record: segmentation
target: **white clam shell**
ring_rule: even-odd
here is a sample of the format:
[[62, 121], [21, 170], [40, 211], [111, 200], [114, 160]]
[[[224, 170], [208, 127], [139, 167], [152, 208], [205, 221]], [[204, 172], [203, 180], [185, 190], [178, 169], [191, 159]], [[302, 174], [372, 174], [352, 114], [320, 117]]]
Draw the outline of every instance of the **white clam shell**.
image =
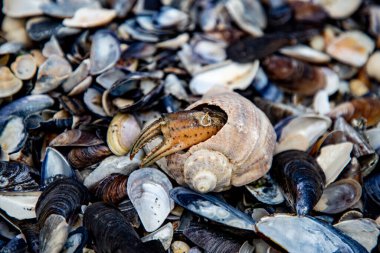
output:
[[151, 232], [155, 230], [161, 226], [171, 211], [174, 207], [174, 202], [169, 195], [169, 191], [173, 188], [171, 183], [165, 174], [158, 170], [153, 168], [144, 168], [135, 171], [130, 174], [127, 184], [127, 189], [128, 195], [139, 216], [140, 219], [146, 231]]
[[206, 68], [199, 72], [195, 74], [190, 82], [190, 87], [191, 91], [195, 94], [202, 95], [206, 93], [213, 88], [220, 86], [226, 87], [230, 90], [237, 89], [245, 89], [249, 86], [256, 75], [259, 67], [259, 63], [260, 62], [256, 61], [252, 63], [242, 64], [227, 61], [219, 64], [210, 65]]

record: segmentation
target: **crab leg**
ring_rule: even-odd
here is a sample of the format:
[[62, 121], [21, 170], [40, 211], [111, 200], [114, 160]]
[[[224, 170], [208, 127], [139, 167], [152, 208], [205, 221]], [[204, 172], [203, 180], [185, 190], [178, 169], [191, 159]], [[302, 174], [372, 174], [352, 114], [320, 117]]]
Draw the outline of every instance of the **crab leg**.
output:
[[162, 142], [148, 153], [141, 163], [142, 166], [151, 164], [163, 157], [188, 148], [201, 142], [206, 140], [217, 133], [226, 121], [225, 116], [219, 112], [215, 112], [208, 110], [202, 111], [183, 111], [164, 115], [162, 118], [154, 122], [143, 131], [131, 149], [131, 158], [146, 144], [155, 137], [162, 134], [163, 138]]

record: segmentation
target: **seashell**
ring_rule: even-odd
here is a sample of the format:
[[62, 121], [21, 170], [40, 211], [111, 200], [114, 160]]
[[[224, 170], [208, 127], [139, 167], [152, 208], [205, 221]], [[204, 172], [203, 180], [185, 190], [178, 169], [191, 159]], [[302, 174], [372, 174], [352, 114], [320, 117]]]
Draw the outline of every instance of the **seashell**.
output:
[[380, 75], [377, 71], [379, 67], [380, 61], [380, 52], [378, 51], [376, 51], [370, 56], [366, 64], [366, 72], [369, 77], [373, 78], [377, 81], [379, 81], [380, 79]]
[[26, 116], [50, 107], [54, 104], [54, 100], [49, 96], [45, 95], [29, 95], [31, 96], [26, 96], [13, 101], [10, 103], [0, 108], [0, 117], [9, 115], [13, 115], [21, 117], [26, 117]]
[[273, 159], [272, 172], [273, 177], [282, 189], [285, 198], [289, 205], [295, 210], [298, 215], [306, 215], [311, 211], [320, 198], [321, 198], [325, 183], [325, 176], [322, 170], [316, 161], [309, 155], [305, 152], [296, 150], [288, 150], [275, 155]]
[[21, 150], [26, 141], [28, 134], [26, 131], [22, 118], [16, 116], [12, 116], [5, 120], [4, 126], [0, 130], [0, 146], [3, 152], [7, 154], [12, 154], [17, 152]]
[[[272, 217], [264, 217], [255, 225], [257, 233], [261, 236], [269, 240], [279, 247], [289, 252], [308, 252], [312, 253], [323, 252], [366, 252], [366, 249], [357, 242], [336, 229], [332, 226], [311, 217], [305, 216], [294, 216], [283, 214], [278, 214]], [[292, 240], [296, 237], [297, 241]], [[315, 233], [315, 231], [319, 231], [319, 233]]]
[[315, 205], [314, 210], [325, 213], [332, 214], [340, 213], [348, 209], [356, 204], [360, 200], [362, 193], [362, 189], [360, 184], [356, 181], [352, 179], [343, 179], [335, 182], [327, 186], [324, 190], [319, 202]]
[[92, 42], [90, 56], [90, 74], [94, 75], [102, 73], [107, 70], [111, 69], [116, 63], [119, 59], [121, 54], [119, 42], [117, 38], [111, 31], [107, 30], [100, 30], [95, 33], [92, 39]]
[[242, 245], [242, 243], [228, 235], [216, 230], [205, 227], [200, 224], [193, 223], [188, 227], [184, 230], [183, 234], [191, 241], [195, 244], [203, 249], [207, 252], [218, 252], [222, 253], [233, 252], [239, 252], [239, 250]]
[[83, 0], [79, 1], [69, 1], [51, 2], [42, 4], [41, 7], [44, 13], [50, 16], [58, 18], [68, 18], [73, 17], [75, 13], [79, 8], [83, 8], [84, 7], [97, 9], [100, 8], [100, 4], [98, 2], [94, 2], [86, 0]]
[[363, 218], [359, 218], [359, 219], [343, 221], [338, 223], [333, 226], [342, 232], [346, 235], [357, 241], [359, 243], [369, 252], [370, 252], [375, 248], [378, 243], [378, 237], [380, 232], [374, 220]]
[[81, 81], [82, 82], [88, 77], [90, 69], [90, 61], [87, 59], [86, 59], [79, 65], [75, 71], [71, 73], [69, 77], [63, 82], [62, 86], [63, 90], [67, 93], [72, 92], [76, 87], [80, 85]]
[[43, 48], [42, 52], [43, 56], [47, 58], [53, 55], [58, 55], [56, 56], [64, 57], [64, 54], [59, 43], [54, 35], [50, 38], [50, 40], [46, 42]]
[[84, 94], [83, 99], [84, 102], [88, 109], [95, 114], [101, 116], [105, 117], [107, 116], [103, 108], [102, 107], [102, 94], [97, 90], [93, 88], [88, 88]]
[[25, 240], [25, 238], [23, 234], [20, 234], [10, 240], [5, 246], [1, 248], [1, 252], [7, 253], [8, 252], [27, 252], [27, 250], [28, 246]]
[[36, 62], [32, 55], [28, 54], [18, 56], [15, 61], [11, 64], [11, 68], [14, 73], [15, 73], [16, 77], [22, 80], [28, 80], [34, 77], [35, 73], [36, 73], [37, 67]]
[[351, 102], [346, 102], [341, 104], [336, 107], [330, 112], [329, 116], [335, 119], [339, 117], [343, 117], [346, 121], [350, 122], [355, 119], [362, 118], [366, 119], [367, 126], [373, 126], [380, 122], [380, 113], [374, 109], [380, 107], [380, 100], [376, 98], [358, 98], [350, 101]]
[[80, 209], [81, 205], [85, 205], [88, 204], [88, 195], [87, 188], [85, 187], [74, 179], [70, 178], [63, 179], [59, 179], [50, 184], [43, 192], [40, 196], [36, 205], [36, 214], [40, 229], [40, 242], [41, 252], [60, 252], [64, 245], [68, 237], [69, 223]]
[[240, 28], [255, 37], [264, 35], [262, 29], [266, 28], [267, 22], [266, 16], [264, 10], [259, 1], [233, 0], [229, 0], [224, 4], [228, 12]]
[[278, 185], [274, 181], [270, 176], [268, 173], [261, 178], [257, 180], [257, 181], [247, 185], [245, 185], [245, 187], [255, 198], [261, 202], [271, 205], [275, 205], [280, 204], [285, 200]]
[[35, 181], [30, 175], [31, 169], [26, 165], [21, 163], [15, 162], [6, 162], [0, 161], [0, 191], [11, 191], [15, 192], [20, 191], [24, 192], [27, 191], [38, 191], [38, 185]]
[[107, 133], [107, 142], [108, 146], [112, 152], [116, 155], [121, 156], [127, 154], [130, 150], [133, 144], [137, 139], [141, 130], [139, 125], [133, 115], [128, 114], [124, 114], [118, 113], [112, 120], [109, 126]]
[[100, 139], [94, 134], [90, 132], [77, 129], [73, 129], [64, 132], [55, 137], [49, 144], [49, 146], [56, 147], [85, 147], [103, 144], [103, 141]]
[[324, 90], [320, 90], [314, 95], [313, 106], [314, 112], [318, 114], [324, 115], [330, 112], [330, 108], [329, 97], [328, 93]]
[[350, 142], [343, 142], [343, 143], [328, 145], [321, 148], [320, 153], [316, 160], [322, 169], [325, 175], [326, 179], [326, 185], [328, 185], [336, 180], [339, 175], [351, 160], [351, 152], [353, 148], [353, 144]]
[[364, 211], [365, 215], [370, 215], [371, 217], [375, 217], [375, 218], [379, 216], [380, 198], [380, 173], [375, 173], [364, 180], [363, 191]]
[[175, 253], [190, 253], [190, 246], [186, 243], [182, 241], [175, 241], [171, 244], [171, 248], [170, 246], [172, 252]]
[[150, 241], [143, 243], [136, 232], [128, 222], [121, 212], [114, 207], [108, 204], [99, 202], [91, 205], [85, 211], [83, 222], [84, 226], [88, 229], [90, 237], [93, 238], [97, 252], [101, 253], [114, 252], [138, 252], [145, 253], [154, 252], [161, 253], [165, 252], [160, 242], [157, 240]]
[[[181, 185], [188, 185], [195, 190], [203, 192], [216, 191], [222, 191], [232, 186], [241, 186], [252, 182], [263, 176], [270, 168], [275, 136], [273, 129], [269, 121], [261, 111], [249, 101], [235, 93], [220, 93], [222, 94], [210, 95], [200, 100], [188, 107], [187, 110], [193, 110], [201, 107], [216, 106], [223, 110], [228, 116], [227, 123], [213, 136], [207, 140], [191, 147], [185, 154], [172, 154], [167, 157], [168, 165], [167, 172]], [[229, 145], [224, 145], [228, 141]]]
[[189, 189], [182, 187], [177, 187], [170, 191], [170, 195], [173, 200], [178, 204], [188, 210], [200, 216], [218, 223], [239, 229], [252, 230], [255, 222], [250, 217], [229, 205], [225, 202], [214, 196], [206, 194], [200, 194]]
[[314, 49], [305, 45], [299, 44], [297, 45], [284, 47], [279, 50], [280, 52], [281, 53], [287, 56], [291, 57], [304, 61], [318, 64], [327, 63], [331, 60], [330, 56], [320, 51]]
[[336, 38], [327, 45], [326, 52], [331, 56], [341, 62], [357, 67], [361, 67], [366, 63], [369, 56], [375, 48], [375, 44], [370, 37], [363, 33], [359, 31], [349, 31], [342, 34]]
[[42, 187], [45, 187], [53, 182], [58, 179], [63, 178], [75, 178], [74, 172], [64, 156], [55, 149], [47, 146], [44, 159], [42, 163], [41, 176], [41, 181]]
[[357, 131], [342, 118], [338, 117], [335, 121], [334, 128], [336, 130], [340, 130], [344, 132], [346, 137], [348, 141], [352, 142], [354, 144], [353, 151], [353, 156], [357, 158], [361, 166], [361, 170], [363, 177], [367, 176], [372, 172], [375, 167], [377, 163], [379, 158], [374, 149], [369, 144], [363, 135]]
[[118, 209], [122, 212], [124, 216], [128, 221], [134, 228], [138, 228], [142, 225], [141, 224], [138, 214], [131, 201], [128, 198], [117, 205]]
[[309, 114], [305, 114], [297, 117], [288, 121], [282, 129], [283, 130], [279, 129], [281, 122], [275, 128], [280, 130], [278, 132], [276, 129], [277, 134], [278, 142], [276, 146], [275, 153], [277, 153], [288, 150], [295, 149], [305, 151], [323, 134], [324, 134], [331, 125], [331, 119], [327, 117], [320, 115]]
[[96, 145], [94, 146], [84, 147], [80, 147], [71, 149], [67, 156], [67, 158], [69, 162], [74, 168], [78, 169], [82, 169], [102, 161], [105, 158], [111, 155], [112, 154], [110, 150], [107, 146], [103, 145]]
[[116, 16], [116, 11], [114, 10], [105, 9], [101, 8], [93, 8], [83, 7], [77, 10], [72, 18], [67, 18], [63, 20], [63, 25], [64, 25], [68, 27], [81, 28], [91, 28], [106, 25], [112, 21]]
[[363, 213], [359, 211], [355, 210], [350, 210], [348, 211], [344, 213], [343, 213], [338, 222], [346, 221], [351, 220], [363, 218]]
[[81, 31], [78, 29], [66, 27], [62, 24], [61, 20], [53, 19], [45, 17], [35, 17], [37, 18], [32, 18], [27, 21], [26, 28], [29, 36], [32, 40], [36, 41], [40, 41], [48, 39], [54, 35], [59, 38], [70, 36], [78, 34]]
[[178, 9], [170, 7], [171, 6], [163, 6], [158, 13], [154, 18], [154, 22], [156, 26], [162, 29], [171, 29], [184, 30], [187, 26], [189, 22], [189, 14], [185, 13]]
[[339, 0], [328, 1], [320, 0], [316, 2], [321, 5], [327, 12], [331, 18], [338, 19], [342, 19], [347, 17], [354, 13], [359, 7], [361, 5], [362, 1], [363, 0], [353, 0], [349, 1]]
[[214, 87], [218, 87], [221, 86], [226, 87], [230, 90], [239, 89], [244, 89], [249, 86], [256, 75], [259, 65], [258, 61], [252, 62], [254, 63], [240, 64], [236, 63], [227, 61], [227, 62], [209, 66], [201, 71], [195, 74], [190, 82], [190, 88], [193, 93], [202, 95]]
[[22, 81], [13, 75], [11, 71], [10, 71], [8, 67], [0, 67], [0, 98], [3, 98], [11, 96], [17, 93], [22, 87]]
[[96, 78], [96, 82], [101, 85], [104, 89], [110, 89], [114, 83], [115, 83], [120, 80], [124, 79], [128, 76], [124, 72], [116, 68], [113, 68], [109, 70], [104, 72], [101, 74]]
[[46, 93], [55, 89], [60, 86], [63, 81], [70, 75], [72, 71], [71, 66], [65, 59], [61, 57], [56, 55], [52, 55], [39, 67], [36, 84], [31, 94], [39, 94]]
[[302, 22], [313, 23], [321, 23], [325, 22], [328, 17], [327, 13], [322, 7], [319, 3], [319, 1], [314, 3], [315, 2], [291, 1], [289, 3], [291, 7], [294, 12], [294, 16], [295, 20]]
[[174, 207], [174, 203], [169, 196], [169, 192], [172, 188], [172, 185], [168, 178], [159, 170], [151, 168], [144, 168], [135, 171], [130, 174], [127, 184], [127, 189], [128, 195], [132, 202], [146, 231], [151, 232], [155, 230], [161, 226], [171, 211]]
[[36, 218], [35, 207], [39, 197], [42, 192], [36, 191], [34, 192], [22, 192], [18, 193], [14, 192], [4, 192], [0, 194], [0, 209], [6, 213], [10, 217], [20, 220], [28, 219], [32, 219]]
[[145, 242], [153, 240], [159, 240], [162, 244], [165, 250], [167, 250], [170, 248], [173, 237], [174, 230], [173, 227], [172, 222], [171, 224], [170, 222], [163, 226], [159, 229], [141, 238], [141, 242]]
[[271, 80], [275, 81], [278, 86], [286, 91], [290, 93], [294, 93], [307, 96], [314, 95], [317, 91], [325, 88], [327, 84], [326, 79], [326, 75], [320, 67], [313, 66], [295, 59], [283, 56], [277, 56], [273, 55], [266, 58], [262, 63], [262, 65], [268, 76]]
[[142, 158], [144, 152], [140, 151], [131, 161], [129, 156], [122, 156], [120, 157], [116, 156], [112, 156], [108, 157], [101, 162], [98, 167], [87, 176], [83, 182], [86, 187], [90, 189], [98, 182], [104, 178], [114, 173], [119, 173], [125, 175], [129, 175], [133, 171], [138, 168]]
[[21, 18], [26, 17], [35, 16], [43, 14], [41, 7], [41, 4], [47, 3], [49, 1], [47, 0], [37, 0], [33, 1], [23, 0], [4, 0], [3, 3], [4, 4], [3, 9], [4, 14], [11, 17], [17, 18]]
[[253, 101], [256, 106], [265, 113], [265, 114], [271, 122], [274, 125], [280, 121], [281, 120], [289, 117], [290, 116], [295, 116], [300, 114], [304, 112], [300, 109], [286, 105], [286, 104], [271, 102], [266, 100], [259, 97], [255, 97]]
[[88, 239], [88, 234], [87, 230], [83, 227], [79, 227], [68, 234], [67, 240], [62, 250], [66, 253], [70, 252], [74, 252], [74, 253], [78, 252], [83, 251], [83, 249], [87, 243]]
[[120, 203], [123, 199], [127, 197], [127, 181], [128, 177], [127, 175], [119, 174], [112, 174], [104, 178], [96, 184], [93, 188], [94, 195], [99, 199], [107, 203], [117, 204]]

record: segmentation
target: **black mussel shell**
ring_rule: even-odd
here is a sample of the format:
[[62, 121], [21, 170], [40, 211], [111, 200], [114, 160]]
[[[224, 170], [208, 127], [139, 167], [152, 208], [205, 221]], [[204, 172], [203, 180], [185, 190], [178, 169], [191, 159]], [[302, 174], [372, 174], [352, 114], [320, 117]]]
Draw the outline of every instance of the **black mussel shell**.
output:
[[83, 222], [84, 226], [88, 229], [90, 237], [92, 238], [95, 244], [96, 252], [101, 253], [121, 253], [125, 252], [132, 253], [136, 253], [165, 252], [162, 245], [159, 241], [155, 240], [144, 243], [140, 240], [139, 236], [120, 211], [113, 206], [102, 202], [97, 202], [88, 207], [85, 212]]
[[305, 152], [297, 150], [288, 150], [275, 155], [273, 159], [272, 169], [271, 169], [273, 177], [281, 187], [285, 197], [290, 206], [295, 210], [298, 215], [306, 215], [311, 211], [322, 195], [325, 183], [325, 176], [323, 171], [314, 158], [309, 155]]
[[365, 179], [363, 187], [363, 195], [365, 211], [366, 214], [371, 216], [375, 218], [379, 216], [380, 214], [380, 174], [379, 172], [369, 176]]
[[89, 198], [89, 194], [87, 188], [80, 183], [76, 180], [71, 178], [65, 178], [63, 179], [59, 179], [50, 184], [43, 192], [40, 196], [37, 202], [36, 207], [36, 215], [40, 226], [42, 226], [47, 218], [52, 214], [56, 214], [65, 217], [66, 221], [72, 218], [79, 211], [81, 206], [88, 204]]
[[21, 163], [15, 162], [10, 162], [0, 161], [0, 191], [37, 191], [39, 187], [35, 180], [30, 176], [31, 169], [26, 165]]

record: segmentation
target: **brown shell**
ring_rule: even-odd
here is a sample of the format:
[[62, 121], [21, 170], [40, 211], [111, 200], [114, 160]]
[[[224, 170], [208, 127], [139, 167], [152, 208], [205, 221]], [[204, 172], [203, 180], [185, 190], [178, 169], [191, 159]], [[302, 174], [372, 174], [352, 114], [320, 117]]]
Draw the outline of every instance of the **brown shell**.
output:
[[[263, 112], [247, 99], [233, 92], [228, 92], [207, 96], [189, 106], [186, 110], [196, 109], [198, 107], [216, 106], [223, 110], [228, 116], [227, 123], [220, 129], [218, 133], [207, 140], [191, 147], [185, 154], [174, 154], [167, 157], [168, 165], [167, 172], [174, 177], [179, 184], [189, 184], [184, 177], [184, 165], [187, 159], [197, 151], [205, 150], [223, 154], [229, 162], [229, 164], [224, 164], [225, 167], [232, 167], [231, 181], [219, 186], [217, 181], [217, 186], [213, 191], [219, 191], [224, 190], [231, 186], [241, 186], [254, 181], [266, 174], [270, 167], [272, 162], [272, 158], [275, 145], [275, 133], [271, 124]], [[224, 172], [224, 167], [219, 169]]]

